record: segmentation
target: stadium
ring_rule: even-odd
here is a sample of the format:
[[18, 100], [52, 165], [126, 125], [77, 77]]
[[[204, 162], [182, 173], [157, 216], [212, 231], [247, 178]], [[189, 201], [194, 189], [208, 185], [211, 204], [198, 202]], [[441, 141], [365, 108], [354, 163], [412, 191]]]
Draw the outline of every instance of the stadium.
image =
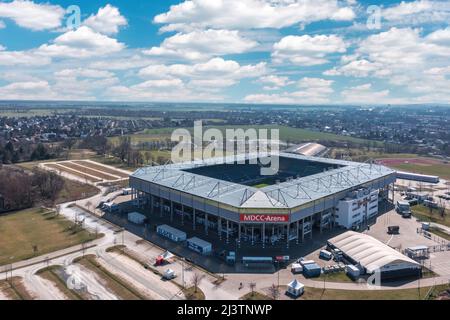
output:
[[342, 227], [349, 229], [362, 224], [378, 214], [378, 203], [383, 200], [389, 200], [389, 191], [396, 179], [395, 171], [380, 165], [313, 157], [287, 153], [277, 154], [279, 161], [279, 170], [277, 174], [270, 176], [261, 175], [262, 163], [267, 163], [267, 159], [263, 159], [254, 154], [208, 159], [139, 169], [130, 176], [130, 185], [133, 199], [138, 206], [146, 209], [157, 218], [165, 218], [169, 225], [184, 226], [185, 231], [201, 232], [205, 240], [214, 236], [224, 243], [248, 244], [262, 248], [269, 246], [288, 246], [302, 243], [312, 238], [314, 232], [321, 232], [326, 228]]

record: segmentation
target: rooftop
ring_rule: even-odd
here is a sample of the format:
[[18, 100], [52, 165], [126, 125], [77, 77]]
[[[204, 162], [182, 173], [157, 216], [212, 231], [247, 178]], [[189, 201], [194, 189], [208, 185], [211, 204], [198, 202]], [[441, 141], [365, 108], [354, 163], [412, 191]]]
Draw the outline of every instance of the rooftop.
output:
[[[167, 165], [163, 166], [142, 168], [133, 173], [131, 177], [193, 195], [213, 200], [228, 205], [240, 208], [293, 208], [338, 192], [352, 189], [377, 179], [394, 175], [395, 171], [383, 166], [371, 163], [358, 163], [349, 161], [312, 157], [287, 153], [278, 153], [279, 159], [291, 159], [298, 160], [302, 163], [319, 164], [323, 171], [315, 171], [311, 175], [295, 177], [285, 177], [284, 181], [259, 188], [241, 183], [229, 181], [212, 176], [203, 175], [204, 168], [236, 163], [236, 161], [243, 162], [259, 159], [257, 154], [252, 154], [215, 158]], [[235, 164], [237, 171], [242, 172], [238, 168], [239, 164]], [[245, 175], [245, 170], [241, 175]]]

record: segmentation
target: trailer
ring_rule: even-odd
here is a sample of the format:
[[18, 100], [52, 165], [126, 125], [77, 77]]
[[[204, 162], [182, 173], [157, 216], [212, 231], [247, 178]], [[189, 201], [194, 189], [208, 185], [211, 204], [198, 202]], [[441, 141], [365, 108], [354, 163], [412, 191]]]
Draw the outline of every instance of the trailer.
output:
[[207, 255], [211, 253], [212, 251], [212, 244], [199, 238], [195, 237], [194, 237], [187, 240], [187, 244], [188, 248], [203, 255]]
[[128, 214], [128, 221], [132, 222], [132, 223], [140, 225], [144, 224], [145, 220], [146, 220], [146, 216], [137, 212], [131, 212], [129, 213]]
[[349, 277], [353, 279], [357, 279], [360, 276], [361, 272], [359, 268], [354, 265], [347, 265], [346, 268], [346, 273]]
[[303, 272], [303, 268], [301, 264], [297, 263], [293, 263], [295, 264], [292, 264], [291, 268], [291, 272], [294, 274], [299, 274]]
[[315, 263], [311, 264], [307, 264], [303, 266], [303, 275], [307, 278], [319, 277], [321, 275], [321, 271], [322, 271], [321, 267]]
[[162, 225], [157, 227], [157, 233], [161, 236], [165, 237], [175, 242], [181, 242], [186, 241], [187, 237], [186, 233], [182, 231], [167, 225]]
[[332, 253], [326, 250], [321, 250], [320, 253], [319, 257], [322, 259], [327, 260], [331, 260], [332, 258]]

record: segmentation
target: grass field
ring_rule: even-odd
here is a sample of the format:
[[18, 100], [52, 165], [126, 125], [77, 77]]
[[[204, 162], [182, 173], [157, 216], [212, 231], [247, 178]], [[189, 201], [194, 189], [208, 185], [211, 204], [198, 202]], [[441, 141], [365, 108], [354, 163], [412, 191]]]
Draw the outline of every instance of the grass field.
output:
[[[38, 256], [93, 240], [95, 239], [95, 235], [85, 230], [81, 230], [73, 228], [74, 224], [70, 221], [61, 216], [56, 217], [53, 212], [47, 212], [40, 209], [33, 208], [6, 215], [0, 216], [0, 241], [1, 245], [0, 256], [0, 265], [4, 265]], [[37, 246], [37, 253], [33, 252], [33, 246]]]
[[354, 282], [350, 277], [349, 278], [345, 272], [335, 272], [337, 273], [321, 274], [321, 276], [317, 278], [316, 277], [317, 281], [334, 282]]
[[442, 218], [441, 216], [436, 209], [433, 209], [432, 213], [431, 214], [429, 208], [422, 205], [412, 206], [412, 211], [413, 215], [421, 221], [426, 222], [432, 222], [444, 225], [450, 227], [450, 209], [446, 209], [446, 214]]
[[191, 288], [184, 289], [183, 292], [187, 300], [205, 300], [205, 296], [201, 289], [199, 288], [198, 287], [196, 291], [194, 287], [189, 287]]
[[[421, 300], [425, 299], [431, 288], [429, 287], [422, 287], [419, 292], [418, 288], [411, 289], [391, 290], [360, 290], [356, 291], [344, 290], [339, 290], [329, 289], [325, 290], [317, 288], [305, 288], [305, 294], [300, 298], [303, 300]], [[435, 287], [431, 294], [430, 300], [434, 298], [441, 292], [445, 290], [450, 286], [447, 285], [441, 285]]]
[[[285, 126], [272, 125], [238, 126], [224, 126], [219, 125], [215, 126], [210, 126], [204, 127], [204, 131], [210, 128], [217, 128], [225, 135], [227, 129], [236, 129], [240, 128], [245, 130], [252, 129], [260, 130], [261, 129], [279, 129], [280, 139], [284, 141], [288, 140], [293, 142], [310, 141], [347, 141], [357, 143], [367, 143], [368, 140], [334, 134], [289, 127]], [[173, 131], [180, 128], [162, 128], [158, 129], [148, 129], [140, 134], [131, 135], [133, 143], [155, 141], [163, 139], [170, 139]], [[111, 138], [112, 143], [117, 142], [120, 138]], [[187, 129], [192, 133], [192, 127]]]
[[271, 298], [264, 294], [256, 291], [253, 294], [250, 292], [241, 297], [240, 300], [257, 301], [271, 300]]
[[123, 300], [143, 300], [148, 299], [143, 295], [135, 288], [130, 284], [116, 275], [112, 273], [99, 264], [95, 257], [96, 256], [88, 255], [87, 256], [77, 259], [73, 262], [79, 263], [97, 274], [104, 283], [108, 289]]

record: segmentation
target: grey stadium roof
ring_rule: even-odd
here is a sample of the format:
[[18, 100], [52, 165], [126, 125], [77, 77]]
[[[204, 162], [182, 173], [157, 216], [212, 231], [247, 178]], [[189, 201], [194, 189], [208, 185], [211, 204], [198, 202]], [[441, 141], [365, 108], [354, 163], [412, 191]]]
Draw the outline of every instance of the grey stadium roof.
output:
[[375, 180], [393, 175], [395, 171], [383, 166], [371, 163], [360, 163], [348, 161], [323, 158], [311, 157], [287, 153], [279, 153], [279, 157], [292, 158], [302, 160], [325, 163], [342, 166], [338, 168], [312, 175], [291, 180], [259, 189], [257, 188], [184, 171], [185, 170], [199, 167], [216, 165], [258, 158], [258, 154], [252, 154], [206, 159], [154, 167], [148, 167], [142, 168], [133, 173], [131, 177], [154, 184], [183, 192], [195, 196], [208, 199], [239, 208], [268, 208], [279, 209], [296, 207], [330, 195], [348, 190]]

